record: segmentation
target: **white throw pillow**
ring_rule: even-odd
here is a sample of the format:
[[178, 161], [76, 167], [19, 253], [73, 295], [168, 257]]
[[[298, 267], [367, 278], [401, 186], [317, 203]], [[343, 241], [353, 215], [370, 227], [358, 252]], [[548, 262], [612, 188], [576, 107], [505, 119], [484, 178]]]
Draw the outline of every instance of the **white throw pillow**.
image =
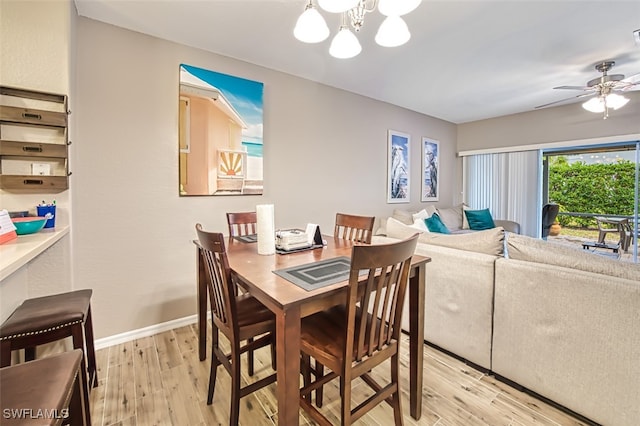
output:
[[423, 209], [418, 212], [412, 215], [414, 225], [417, 219], [423, 220], [430, 217], [432, 215], [424, 209]]
[[429, 232], [425, 222], [425, 219], [419, 217], [415, 219], [413, 224], [409, 226], [418, 230], [422, 232]]
[[471, 210], [471, 208], [463, 204], [462, 206], [463, 210], [463, 224], [462, 229], [470, 229], [469, 223], [465, 212], [467, 210]]

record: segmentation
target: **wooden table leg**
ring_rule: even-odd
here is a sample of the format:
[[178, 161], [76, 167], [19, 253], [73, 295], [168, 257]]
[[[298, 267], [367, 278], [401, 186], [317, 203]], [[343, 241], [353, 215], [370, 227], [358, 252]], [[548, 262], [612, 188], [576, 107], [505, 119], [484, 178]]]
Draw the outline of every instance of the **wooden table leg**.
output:
[[206, 274], [200, 248], [196, 248], [196, 258], [198, 272], [197, 281], [197, 302], [198, 342], [199, 358], [201, 362], [206, 359], [206, 342], [207, 320], [207, 297]]
[[410, 279], [409, 286], [410, 308], [409, 316], [410, 324], [410, 413], [413, 418], [417, 420], [421, 417], [423, 381], [423, 366], [424, 322], [425, 284], [426, 264], [421, 264]]
[[300, 350], [300, 307], [295, 307], [289, 310], [276, 313], [276, 328], [277, 378], [278, 424], [282, 426], [294, 426], [299, 424]]

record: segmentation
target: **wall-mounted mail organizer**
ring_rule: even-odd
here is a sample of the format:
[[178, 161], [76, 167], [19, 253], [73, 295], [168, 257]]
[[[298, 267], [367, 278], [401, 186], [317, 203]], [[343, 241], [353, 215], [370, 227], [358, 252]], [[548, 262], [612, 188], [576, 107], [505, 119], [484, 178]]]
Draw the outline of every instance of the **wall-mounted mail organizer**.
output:
[[30, 193], [51, 193], [65, 191], [69, 186], [68, 147], [71, 143], [68, 139], [68, 99], [66, 95], [2, 86], [0, 86], [0, 188], [9, 192]]

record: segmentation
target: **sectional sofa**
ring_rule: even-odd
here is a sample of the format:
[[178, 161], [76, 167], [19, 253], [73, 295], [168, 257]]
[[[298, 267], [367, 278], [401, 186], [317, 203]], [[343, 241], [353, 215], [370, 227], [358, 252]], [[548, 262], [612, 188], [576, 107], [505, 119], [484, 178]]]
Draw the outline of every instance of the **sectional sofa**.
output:
[[[445, 235], [424, 232], [420, 235], [416, 253], [431, 257], [426, 276], [425, 333], [426, 340], [500, 377], [516, 383], [593, 421], [605, 425], [636, 426], [640, 417], [640, 265], [606, 258], [581, 250], [504, 231], [501, 226], [493, 229], [457, 235]], [[405, 238], [416, 232], [416, 228], [393, 218], [381, 220], [372, 244]], [[405, 305], [404, 328], [409, 327]]]

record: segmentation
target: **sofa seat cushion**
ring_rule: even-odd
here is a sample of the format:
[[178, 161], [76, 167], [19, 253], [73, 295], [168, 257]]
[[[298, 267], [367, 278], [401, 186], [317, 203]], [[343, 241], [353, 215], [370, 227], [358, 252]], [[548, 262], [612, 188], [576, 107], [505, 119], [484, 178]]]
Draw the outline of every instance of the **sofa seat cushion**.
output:
[[620, 278], [634, 280], [640, 283], [640, 265], [600, 256], [590, 252], [556, 243], [516, 234], [508, 234], [506, 246], [507, 248], [506, 257], [513, 259], [560, 266]]

